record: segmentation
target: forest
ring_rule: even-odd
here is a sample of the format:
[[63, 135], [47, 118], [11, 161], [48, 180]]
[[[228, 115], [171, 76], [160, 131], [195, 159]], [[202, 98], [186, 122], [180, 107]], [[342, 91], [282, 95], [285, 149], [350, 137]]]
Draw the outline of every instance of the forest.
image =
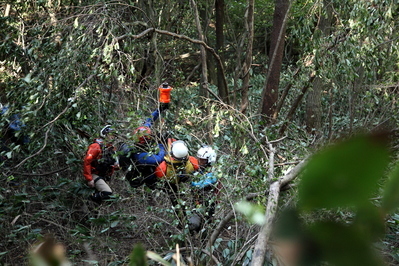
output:
[[[399, 86], [399, 3], [395, 0], [175, 0], [5, 0], [0, 3], [0, 99], [1, 106], [0, 201], [0, 265], [253, 265], [399, 265]], [[99, 205], [88, 198], [94, 190], [86, 184], [83, 174], [83, 159], [89, 146], [107, 124], [116, 131], [116, 143], [135, 143], [134, 130], [159, 107], [159, 86], [165, 83], [172, 87], [170, 105], [153, 125], [155, 136], [169, 136], [187, 143], [190, 155], [195, 156], [200, 146], [209, 145], [218, 153], [211, 170], [221, 186], [219, 193], [208, 197], [203, 205], [196, 204], [190, 182], [180, 183], [177, 204], [172, 204], [166, 191], [145, 186], [133, 188], [126, 178], [126, 171], [116, 171], [109, 182], [113, 192], [110, 198]], [[199, 231], [190, 231], [188, 217], [194, 213], [202, 218]], [[209, 218], [206, 204], [214, 204], [214, 212]], [[190, 180], [199, 178], [194, 172]]]

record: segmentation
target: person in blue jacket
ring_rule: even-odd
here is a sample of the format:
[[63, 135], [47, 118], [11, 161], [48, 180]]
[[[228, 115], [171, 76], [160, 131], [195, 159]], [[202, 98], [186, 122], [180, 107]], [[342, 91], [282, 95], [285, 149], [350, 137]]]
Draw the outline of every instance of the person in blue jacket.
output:
[[21, 133], [26, 125], [22, 122], [21, 118], [19, 114], [11, 114], [10, 116], [9, 111], [10, 107], [8, 105], [4, 105], [0, 104], [0, 112], [2, 116], [5, 115], [9, 115], [7, 119], [7, 122], [4, 128], [2, 139], [5, 144], [12, 142], [21, 145], [29, 143], [29, 137]]
[[122, 144], [119, 149], [119, 163], [123, 171], [127, 172], [125, 177], [133, 188], [137, 188], [144, 184], [151, 189], [155, 189], [156, 185], [157, 179], [154, 173], [156, 166], [160, 164], [164, 160], [165, 152], [165, 146], [161, 143], [156, 143], [156, 139], [152, 131], [152, 126], [158, 118], [162, 109], [157, 109], [152, 112], [151, 116], [144, 121], [142, 125], [135, 129], [133, 133], [134, 139], [134, 144], [130, 145], [126, 143]]
[[25, 134], [23, 134], [23, 129], [26, 125], [23, 123], [19, 114], [10, 114], [10, 109], [9, 105], [2, 105], [0, 102], [0, 115], [5, 117], [5, 119], [1, 118], [2, 122], [4, 119], [5, 121], [1, 130], [0, 145], [0, 163], [2, 163], [8, 159], [5, 153], [10, 151], [9, 147], [11, 143], [18, 145], [24, 145], [30, 142], [29, 137]]

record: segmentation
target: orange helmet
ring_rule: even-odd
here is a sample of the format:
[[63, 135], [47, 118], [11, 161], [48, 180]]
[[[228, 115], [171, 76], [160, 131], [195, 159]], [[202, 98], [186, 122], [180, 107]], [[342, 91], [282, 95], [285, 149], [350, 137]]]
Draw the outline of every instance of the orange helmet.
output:
[[152, 132], [150, 128], [146, 126], [141, 126], [137, 128], [133, 132], [136, 139], [137, 143], [142, 144], [144, 144], [150, 141], [152, 137]]

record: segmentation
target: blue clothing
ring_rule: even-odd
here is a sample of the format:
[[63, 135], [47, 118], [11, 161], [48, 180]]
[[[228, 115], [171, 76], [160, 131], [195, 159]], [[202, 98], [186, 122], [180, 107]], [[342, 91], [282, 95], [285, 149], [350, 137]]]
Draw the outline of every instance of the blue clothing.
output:
[[[8, 133], [14, 135], [14, 132], [21, 131], [24, 126], [25, 128], [25, 124], [21, 121], [21, 118], [19, 114], [14, 114], [9, 117], [9, 122], [6, 128], [7, 132], [9, 130], [10, 132]], [[28, 136], [24, 135], [22, 135], [19, 139], [18, 143], [19, 142], [21, 142], [23, 144], [29, 143], [30, 140]], [[3, 107], [1, 110], [1, 115], [2, 115], [6, 114], [9, 109], [9, 106], [3, 106]]]
[[203, 175], [202, 175], [201, 179], [197, 182], [191, 182], [191, 186], [197, 188], [202, 189], [200, 188], [205, 188], [216, 184], [217, 182], [217, 178], [212, 174], [214, 173], [207, 173]]
[[[124, 143], [120, 149], [123, 152], [119, 159], [119, 162], [123, 170], [131, 169], [126, 174], [126, 178], [129, 182], [132, 187], [136, 188], [140, 186], [145, 183], [149, 188], [154, 189], [157, 182], [157, 179], [155, 175], [155, 167], [164, 161], [164, 157], [166, 153], [164, 145], [160, 143], [157, 143], [159, 150], [157, 154], [152, 153], [147, 151], [140, 151], [139, 149], [144, 147], [139, 144], [130, 146]], [[142, 125], [146, 127], [151, 128], [159, 117], [161, 112], [157, 109], [151, 113], [151, 117], [145, 119]]]
[[143, 126], [147, 126], [147, 127], [151, 128], [155, 122], [159, 117], [160, 114], [159, 109], [156, 109], [156, 110], [152, 112], [151, 117], [150, 117], [146, 119], [145, 120], [143, 124]]
[[150, 154], [146, 152], [133, 153], [130, 157], [134, 159], [134, 161], [138, 164], [144, 164], [157, 165], [163, 161], [164, 159], [165, 153], [165, 149], [163, 144], [158, 144], [159, 150], [158, 154]]

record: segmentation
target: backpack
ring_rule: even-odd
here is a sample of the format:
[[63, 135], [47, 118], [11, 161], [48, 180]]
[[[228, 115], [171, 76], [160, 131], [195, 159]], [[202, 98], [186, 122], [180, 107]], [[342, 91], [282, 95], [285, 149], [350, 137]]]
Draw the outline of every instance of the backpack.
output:
[[94, 165], [95, 168], [98, 173], [99, 176], [105, 177], [109, 177], [112, 175], [113, 171], [113, 167], [112, 167], [115, 163], [117, 161], [115, 157], [115, 151], [114, 146], [107, 146], [102, 143], [95, 142], [100, 145], [101, 151], [101, 158], [97, 159], [96, 163]]

